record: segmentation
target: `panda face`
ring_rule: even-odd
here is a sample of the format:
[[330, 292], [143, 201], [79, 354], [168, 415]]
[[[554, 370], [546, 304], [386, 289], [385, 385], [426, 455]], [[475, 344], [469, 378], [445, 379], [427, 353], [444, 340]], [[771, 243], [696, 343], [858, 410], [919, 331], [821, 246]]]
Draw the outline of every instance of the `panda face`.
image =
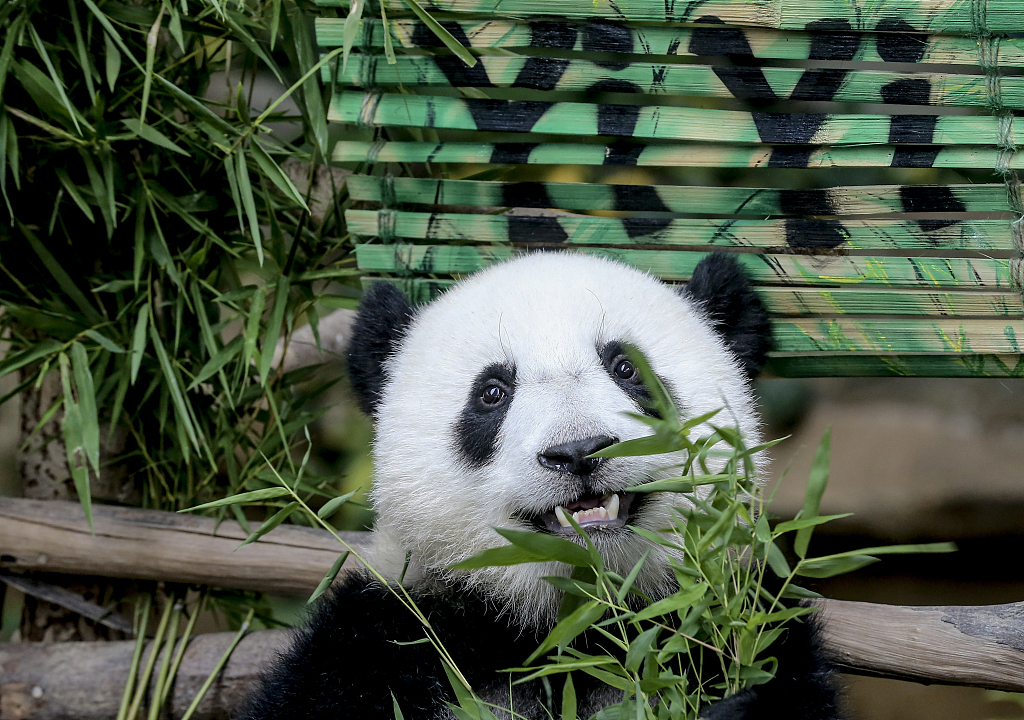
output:
[[[377, 393], [368, 404], [377, 417], [374, 500], [380, 553], [412, 553], [413, 581], [467, 586], [497, 600], [526, 623], [548, 623], [557, 609], [557, 592], [540, 577], [568, 572], [555, 564], [532, 564], [453, 574], [447, 567], [487, 548], [505, 544], [493, 528], [525, 529], [580, 540], [566, 518], [571, 515], [595, 541], [610, 568], [624, 575], [652, 545], [628, 528], [629, 524], [655, 531], [668, 525], [678, 497], [626, 492], [628, 486], [678, 474], [679, 459], [663, 455], [592, 460], [587, 456], [613, 443], [650, 434], [651, 428], [630, 414], [648, 413], [649, 394], [623, 347], [638, 346], [686, 416], [725, 408], [715, 422], [732, 422], [752, 444], [758, 442], [758, 425], [743, 364], [695, 302], [645, 274], [621, 264], [582, 255], [540, 254], [498, 265], [469, 279], [420, 311], [387, 346]], [[637, 583], [649, 593], [670, 591], [671, 574], [663, 550], [656, 546]]]

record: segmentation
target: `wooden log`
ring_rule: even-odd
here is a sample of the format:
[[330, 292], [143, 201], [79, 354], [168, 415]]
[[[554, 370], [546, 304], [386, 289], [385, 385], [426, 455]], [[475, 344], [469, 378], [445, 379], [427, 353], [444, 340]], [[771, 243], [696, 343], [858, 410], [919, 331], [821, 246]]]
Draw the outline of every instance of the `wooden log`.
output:
[[[110, 577], [149, 579], [212, 585], [290, 595], [307, 595], [320, 583], [344, 548], [326, 532], [297, 526], [283, 526], [236, 552], [237, 547], [249, 534], [233, 520], [225, 520], [219, 524], [211, 518], [131, 508], [93, 506], [95, 533], [91, 533], [78, 503], [0, 498], [0, 568], [33, 570]], [[365, 547], [366, 533], [341, 533], [342, 537], [354, 546]], [[346, 568], [357, 562], [350, 558]]]
[[930, 683], [966, 685], [1017, 692], [1024, 690], [1024, 602], [987, 606], [929, 606], [913, 607], [833, 600], [824, 600], [816, 602], [823, 610], [826, 648], [842, 670], [853, 673]]
[[[1019, 692], [1024, 690], [1024, 603], [994, 606], [956, 607], [900, 607], [827, 600], [817, 603], [824, 609], [826, 647], [845, 672], [930, 683], [961, 684]], [[109, 720], [116, 717], [124, 681], [129, 671], [134, 642], [22, 643], [0, 645], [0, 716], [5, 720], [77, 718], [81, 720]], [[241, 702], [262, 668], [273, 659], [287, 641], [287, 631], [273, 630], [253, 632], [243, 639], [193, 717], [200, 719], [228, 718]], [[186, 651], [167, 708], [169, 717], [179, 719], [234, 637], [233, 632], [195, 636]]]
[[[78, 720], [113, 720], [117, 715], [135, 645], [131, 640], [114, 642], [20, 643], [0, 644], [0, 716], [5, 720], [64, 720], [72, 717]], [[234, 716], [260, 671], [287, 643], [288, 631], [266, 630], [251, 633], [242, 639], [192, 717], [198, 720], [227, 720]], [[166, 717], [180, 718], [235, 637], [235, 633], [211, 633], [192, 638], [184, 655], [168, 700]], [[153, 651], [152, 642], [146, 652]]]

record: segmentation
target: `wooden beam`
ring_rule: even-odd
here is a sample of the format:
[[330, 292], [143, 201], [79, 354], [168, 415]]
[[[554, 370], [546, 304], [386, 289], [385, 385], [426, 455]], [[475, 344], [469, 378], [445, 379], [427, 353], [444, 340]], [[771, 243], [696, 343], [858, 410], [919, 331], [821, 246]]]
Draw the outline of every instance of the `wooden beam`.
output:
[[[136, 644], [132, 641], [110, 642], [18, 643], [0, 644], [0, 716], [5, 720], [62, 720], [73, 717], [79, 720], [115, 720]], [[251, 633], [242, 639], [193, 716], [197, 720], [209, 720], [234, 717], [260, 671], [287, 643], [287, 630], [265, 630]], [[164, 717], [180, 718], [235, 637], [235, 633], [213, 633], [195, 636], [190, 642], [177, 674]], [[150, 642], [147, 654], [154, 648]]]
[[[213, 518], [121, 507], [93, 506], [94, 534], [90, 530], [78, 503], [0, 498], [0, 568], [203, 584], [297, 596], [308, 595], [320, 583], [344, 548], [326, 532], [298, 526], [282, 526], [241, 550], [235, 550], [249, 534], [232, 519], [218, 524]], [[365, 547], [367, 533], [349, 532], [340, 535], [354, 546]], [[357, 564], [351, 557], [345, 567]]]
[[[840, 601], [822, 601], [826, 622], [826, 646], [845, 671], [927, 683], [965, 684], [1017, 692], [1024, 691], [1024, 647], [1020, 617], [1024, 617], [1024, 603], [997, 606], [912, 608]], [[112, 720], [116, 716], [134, 645], [131, 641], [114, 642], [0, 644], [0, 716], [7, 720], [61, 720], [69, 716], [82, 720]], [[238, 645], [222, 673], [198, 708], [196, 720], [230, 717], [241, 704], [257, 675], [287, 643], [287, 631], [271, 630], [250, 633]], [[168, 705], [168, 717], [179, 719], [234, 637], [234, 633], [214, 633], [193, 638], [184, 656]]]
[[835, 600], [823, 600], [816, 603], [823, 608], [825, 647], [842, 670], [858, 674], [885, 677], [926, 683], [965, 685], [1016, 692], [1024, 691], [1024, 602], [986, 606], [898, 606]]

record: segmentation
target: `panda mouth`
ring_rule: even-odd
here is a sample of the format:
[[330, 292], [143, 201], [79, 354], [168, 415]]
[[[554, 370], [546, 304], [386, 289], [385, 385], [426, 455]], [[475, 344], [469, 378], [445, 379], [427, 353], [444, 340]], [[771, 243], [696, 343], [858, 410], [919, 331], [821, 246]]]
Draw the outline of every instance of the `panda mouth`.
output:
[[533, 521], [547, 532], [561, 534], [571, 534], [575, 532], [569, 520], [570, 516], [583, 529], [610, 529], [624, 527], [630, 517], [636, 494], [631, 492], [621, 492], [602, 495], [588, 495], [571, 502], [556, 506], [550, 511], [538, 515]]

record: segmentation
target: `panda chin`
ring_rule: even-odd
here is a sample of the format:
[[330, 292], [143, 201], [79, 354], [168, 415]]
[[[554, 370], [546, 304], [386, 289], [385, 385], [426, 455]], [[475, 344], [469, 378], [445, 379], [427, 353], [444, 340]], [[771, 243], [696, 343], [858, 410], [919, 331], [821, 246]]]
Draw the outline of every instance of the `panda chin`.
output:
[[589, 533], [623, 529], [635, 514], [638, 508], [636, 493], [630, 492], [620, 492], [601, 495], [587, 495], [562, 505], [557, 505], [550, 511], [542, 513], [531, 519], [533, 524], [543, 531], [552, 534], [569, 536], [577, 534], [567, 518], [571, 516], [581, 528]]

